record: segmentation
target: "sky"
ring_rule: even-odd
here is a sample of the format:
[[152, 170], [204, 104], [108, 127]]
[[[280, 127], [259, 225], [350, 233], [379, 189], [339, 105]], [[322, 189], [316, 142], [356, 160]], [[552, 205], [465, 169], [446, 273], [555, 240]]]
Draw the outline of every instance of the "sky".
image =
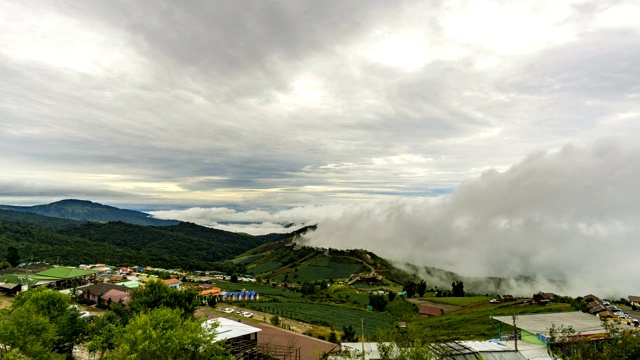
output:
[[[318, 230], [306, 238], [311, 244], [371, 248], [391, 258], [435, 265], [464, 273], [500, 275], [543, 270], [559, 277], [585, 271], [596, 252], [599, 265], [618, 268], [631, 263], [615, 261], [640, 249], [630, 240], [637, 238], [640, 194], [636, 188], [640, 155], [636, 144], [640, 129], [640, 1], [258, 1], [25, 1], [0, 1], [0, 204], [35, 205], [68, 198], [83, 199], [230, 230], [258, 234], [318, 223]], [[461, 255], [482, 261], [456, 261]]]

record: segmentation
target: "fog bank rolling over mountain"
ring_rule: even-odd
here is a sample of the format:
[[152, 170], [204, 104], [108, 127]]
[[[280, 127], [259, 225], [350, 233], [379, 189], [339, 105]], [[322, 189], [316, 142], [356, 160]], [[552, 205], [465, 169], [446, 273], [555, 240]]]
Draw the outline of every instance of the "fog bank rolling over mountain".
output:
[[[505, 276], [528, 275], [539, 279], [535, 286], [518, 289], [518, 284], [514, 283], [514, 291], [557, 291], [564, 294], [583, 295], [592, 292], [604, 295], [624, 296], [640, 291], [640, 279], [635, 272], [640, 254], [640, 187], [640, 147], [631, 142], [609, 139], [584, 147], [567, 145], [557, 152], [532, 154], [503, 172], [486, 171], [479, 177], [465, 182], [451, 195], [412, 201], [404, 200], [344, 212], [342, 216], [321, 221], [316, 231], [306, 235], [306, 241], [314, 245], [331, 247], [366, 248], [385, 258], [454, 271], [466, 276]], [[565, 285], [558, 286], [558, 280]]]

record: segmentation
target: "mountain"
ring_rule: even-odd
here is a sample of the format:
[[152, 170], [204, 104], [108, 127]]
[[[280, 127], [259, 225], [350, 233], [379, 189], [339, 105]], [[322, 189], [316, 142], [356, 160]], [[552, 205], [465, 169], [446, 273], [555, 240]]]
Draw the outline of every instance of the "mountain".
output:
[[[0, 220], [0, 254], [5, 254], [8, 247], [13, 246], [18, 249], [22, 260], [26, 262], [41, 261], [75, 266], [88, 263], [106, 263], [120, 266], [141, 265], [165, 268], [179, 268], [187, 270], [206, 270], [211, 269], [232, 270], [233, 264], [224, 262], [259, 246], [292, 237], [292, 234], [273, 234], [261, 236], [233, 233], [204, 227], [186, 222], [170, 226], [146, 226], [117, 222], [100, 223], [94, 222], [81, 222], [77, 225], [58, 223], [59, 218], [52, 218], [51, 224], [34, 214], [26, 219], [13, 212], [18, 221]], [[36, 225], [33, 221], [44, 222], [44, 225]], [[0, 215], [10, 213], [6, 211], [0, 211]]]
[[137, 225], [164, 226], [175, 225], [180, 222], [176, 220], [167, 220], [157, 219], [146, 213], [132, 210], [121, 209], [84, 200], [78, 200], [68, 199], [44, 205], [28, 206], [18, 206], [0, 205], [0, 210], [6, 210], [29, 213], [53, 217], [88, 221], [101, 222], [120, 221]]

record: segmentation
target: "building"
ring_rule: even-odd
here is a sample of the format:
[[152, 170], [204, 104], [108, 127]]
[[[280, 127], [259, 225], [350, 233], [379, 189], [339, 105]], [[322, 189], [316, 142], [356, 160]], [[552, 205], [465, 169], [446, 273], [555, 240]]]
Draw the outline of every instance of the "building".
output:
[[224, 340], [225, 345], [236, 359], [258, 359], [258, 333], [261, 329], [243, 323], [239, 321], [221, 317], [208, 320], [202, 325], [208, 329], [215, 327], [216, 338], [215, 339], [216, 342]]
[[173, 288], [179, 290], [180, 288], [181, 282], [180, 280], [175, 278], [173, 278], [169, 279], [163, 280], [164, 283], [171, 288]]
[[[576, 338], [587, 338], [593, 340], [603, 339], [608, 336], [608, 332], [603, 326], [599, 317], [577, 311], [575, 312], [553, 313], [540, 314], [520, 315], [516, 317], [516, 326], [522, 340], [543, 345], [551, 345], [556, 342], [551, 330], [555, 329], [558, 331], [571, 328], [575, 333]], [[490, 318], [498, 322], [499, 335], [501, 339], [508, 338], [510, 334], [501, 332], [503, 323], [512, 327], [514, 320], [512, 316], [496, 316]]]
[[629, 303], [630, 301], [631, 306], [636, 306], [636, 307], [640, 306], [640, 296], [635, 296], [629, 295], [628, 297]]
[[130, 294], [128, 292], [115, 289], [111, 289], [102, 295], [102, 299], [104, 300], [106, 304], [115, 303], [120, 303], [126, 305], [128, 302], [130, 298]]
[[[365, 343], [341, 343], [341, 355], [328, 356], [330, 360], [355, 359], [375, 360], [379, 360], [383, 358], [382, 352], [378, 343], [367, 342]], [[394, 343], [389, 343], [387, 342], [382, 345], [389, 348], [389, 358], [392, 359], [396, 358], [400, 353], [400, 351]]]
[[555, 298], [556, 296], [555, 294], [551, 293], [538, 293], [533, 296], [533, 300], [539, 305], [545, 305]]
[[528, 360], [525, 356], [514, 350], [501, 344], [485, 341], [458, 341], [446, 343], [434, 343], [429, 347], [437, 359], [457, 360], [478, 359], [490, 359], [513, 360]]
[[3, 282], [5, 283], [0, 283], [0, 292], [4, 294], [5, 295], [16, 295], [20, 292], [22, 288], [22, 284], [16, 284], [8, 282]]
[[98, 303], [102, 305], [107, 305], [107, 301], [104, 299], [104, 295], [111, 290], [117, 290], [123, 292], [128, 292], [128, 288], [120, 285], [107, 283], [100, 283], [79, 288], [82, 292], [82, 297], [89, 301], [94, 303]]
[[331, 353], [339, 347], [333, 343], [291, 331], [265, 323], [256, 323], [252, 325], [261, 329], [260, 335], [258, 338], [258, 353], [265, 358], [285, 360], [316, 360], [325, 359], [327, 354]]
[[437, 307], [425, 305], [420, 305], [419, 312], [419, 314], [424, 315], [430, 317], [436, 317], [444, 315], [444, 309]]

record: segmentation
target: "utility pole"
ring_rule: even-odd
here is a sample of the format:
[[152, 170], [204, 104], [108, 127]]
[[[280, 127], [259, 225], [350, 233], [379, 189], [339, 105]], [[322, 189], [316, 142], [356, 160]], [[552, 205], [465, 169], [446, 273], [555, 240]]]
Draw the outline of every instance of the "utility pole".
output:
[[516, 321], [517, 318], [514, 312], [512, 315], [514, 331], [514, 337], [515, 347], [515, 351], [518, 352], [518, 334], [517, 330]]
[[364, 334], [364, 329], [363, 320], [361, 317], [361, 324], [362, 342], [362, 360], [365, 360], [365, 348], [364, 339], [365, 341]]

